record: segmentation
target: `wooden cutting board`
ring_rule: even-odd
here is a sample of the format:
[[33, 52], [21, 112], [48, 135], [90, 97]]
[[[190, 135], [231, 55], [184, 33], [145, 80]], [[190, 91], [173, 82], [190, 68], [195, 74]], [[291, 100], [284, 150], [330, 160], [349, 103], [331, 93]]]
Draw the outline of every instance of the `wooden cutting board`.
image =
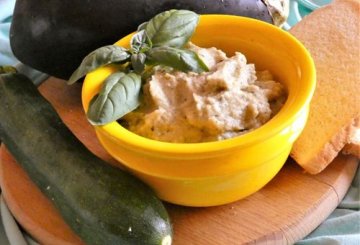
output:
[[[205, 245], [218, 244], [243, 244], [247, 243], [266, 244], [291, 244], [307, 235], [321, 223], [333, 211], [344, 196], [350, 185], [358, 166], [358, 159], [347, 156], [339, 156], [325, 171], [315, 176], [307, 174], [296, 164], [292, 160], [288, 160], [286, 164], [270, 183], [256, 193], [242, 200], [226, 205], [208, 208], [192, 208], [166, 204], [173, 223], [174, 235], [174, 244], [180, 245], [187, 244]], [[43, 196], [8, 152], [3, 145], [0, 151], [0, 183], [4, 197], [12, 213], [25, 230], [42, 244], [81, 244], [79, 238], [71, 232], [70, 228], [66, 225], [50, 202]], [[51, 78], [40, 87], [40, 91], [54, 106], [64, 121], [79, 139], [92, 151], [105, 160], [111, 163], [115, 162], [103, 149], [97, 141], [94, 131], [85, 118], [81, 105], [80, 97], [81, 85], [67, 86], [63, 80]]]

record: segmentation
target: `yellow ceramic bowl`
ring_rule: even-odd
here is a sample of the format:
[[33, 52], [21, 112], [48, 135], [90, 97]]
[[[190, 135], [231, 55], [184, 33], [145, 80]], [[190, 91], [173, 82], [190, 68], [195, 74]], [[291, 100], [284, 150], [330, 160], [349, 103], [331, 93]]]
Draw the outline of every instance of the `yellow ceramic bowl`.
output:
[[[284, 84], [288, 92], [288, 99], [279, 113], [263, 126], [247, 134], [230, 139], [215, 142], [178, 144], [161, 142], [142, 137], [129, 131], [116, 122], [101, 126], [95, 127], [98, 138], [103, 146], [119, 163], [152, 187], [161, 199], [176, 204], [191, 206], [209, 206], [225, 204], [245, 197], [257, 191], [270, 181], [282, 167], [288, 157], [292, 144], [301, 132], [306, 122], [310, 103], [315, 87], [315, 67], [309, 54], [302, 44], [288, 33], [267, 23], [248, 18], [222, 15], [203, 15], [191, 41], [200, 46], [205, 47], [214, 46], [223, 50], [229, 55], [239, 51], [246, 55], [249, 62], [255, 63], [257, 70], [268, 69]], [[114, 69], [110, 67], [104, 67], [97, 70], [87, 75], [82, 90], [82, 99], [83, 105], [86, 111], [92, 97], [98, 92], [103, 81]], [[116, 43], [122, 46], [129, 46], [131, 34]]]

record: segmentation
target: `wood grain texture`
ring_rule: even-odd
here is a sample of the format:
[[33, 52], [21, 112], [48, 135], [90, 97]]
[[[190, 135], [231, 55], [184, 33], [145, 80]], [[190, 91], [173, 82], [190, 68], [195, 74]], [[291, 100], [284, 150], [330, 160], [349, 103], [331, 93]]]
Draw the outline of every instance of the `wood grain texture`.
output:
[[[318, 175], [311, 175], [304, 173], [302, 169], [290, 159], [272, 181], [258, 192], [242, 200], [226, 205], [208, 208], [192, 208], [166, 204], [174, 226], [174, 244], [178, 245], [187, 244], [280, 244], [292, 244], [305, 236], [318, 226], [336, 207], [345, 194], [352, 181], [358, 165], [358, 159], [348, 156], [340, 156], [324, 171]], [[43, 244], [81, 244], [80, 240], [75, 236], [63, 221], [52, 205], [41, 193], [27, 177], [25, 173], [2, 146], [0, 153], [0, 184], [3, 190], [4, 198], [15, 217], [26, 230]], [[68, 86], [61, 80], [52, 78], [40, 87], [40, 91], [54, 106], [64, 121], [79, 139], [94, 153], [112, 164], [117, 164], [102, 148], [95, 137], [95, 133], [84, 116], [80, 100], [80, 93], [81, 85]]]

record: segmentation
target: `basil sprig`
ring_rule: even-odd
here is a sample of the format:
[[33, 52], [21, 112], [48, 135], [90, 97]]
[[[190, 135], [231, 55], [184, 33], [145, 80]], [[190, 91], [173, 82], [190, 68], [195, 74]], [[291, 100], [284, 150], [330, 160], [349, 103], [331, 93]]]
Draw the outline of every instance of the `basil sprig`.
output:
[[152, 42], [154, 47], [164, 46], [168, 46], [172, 47], [181, 48], [187, 43], [195, 30], [199, 20], [199, 16], [192, 11], [184, 10], [171, 10], [163, 12], [157, 15], [153, 18], [143, 27]]
[[122, 47], [114, 45], [106, 45], [108, 46], [101, 47], [93, 51], [85, 57], [80, 65], [73, 73], [69, 79], [67, 84], [72, 84], [88, 73], [102, 66], [107, 65], [113, 63], [122, 62], [126, 62], [130, 57], [130, 52], [126, 49]]
[[129, 112], [135, 109], [139, 106], [139, 97], [141, 86], [141, 78], [138, 74], [131, 72], [127, 74], [120, 72], [115, 72], [108, 77], [104, 82], [103, 86], [99, 94], [94, 97], [90, 102], [90, 106], [87, 112], [87, 117], [91, 124], [96, 125], [102, 125], [120, 118]]
[[130, 42], [131, 47], [131, 51], [133, 54], [144, 53], [148, 51], [152, 48], [152, 42], [147, 33], [145, 30], [142, 30], [133, 35], [133, 36]]
[[87, 116], [90, 123], [94, 125], [102, 125], [116, 120], [128, 113], [136, 109], [139, 105], [142, 80], [146, 78], [149, 70], [146, 67], [158, 65], [168, 66], [184, 72], [190, 71], [199, 73], [209, 70], [205, 64], [196, 53], [190, 50], [184, 49], [185, 44], [189, 41], [195, 30], [199, 20], [199, 16], [194, 12], [186, 10], [169, 10], [159, 14], [147, 22], [140, 25], [130, 41], [130, 48], [128, 49], [114, 45], [110, 45], [99, 48], [87, 55], [82, 62], [69, 79], [68, 83], [72, 84], [88, 73], [100, 67], [114, 63], [118, 63], [123, 64], [118, 72], [112, 74], [106, 78], [100, 91], [90, 102]]
[[156, 47], [149, 50], [148, 55], [147, 53], [149, 62], [157, 64], [161, 64], [167, 66], [172, 67], [175, 69], [186, 72], [186, 71], [201, 72], [208, 71], [206, 64], [200, 59], [196, 53], [190, 50], [181, 49], [165, 46], [160, 47]]

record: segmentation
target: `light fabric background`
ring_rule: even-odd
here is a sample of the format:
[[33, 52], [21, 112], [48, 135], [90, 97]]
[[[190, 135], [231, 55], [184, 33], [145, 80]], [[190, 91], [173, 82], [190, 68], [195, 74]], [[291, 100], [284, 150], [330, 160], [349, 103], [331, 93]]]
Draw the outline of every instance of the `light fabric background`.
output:
[[[360, 169], [358, 172], [347, 194], [338, 207], [321, 225], [304, 239], [298, 242], [297, 245], [334, 245], [338, 244], [345, 245], [360, 245]], [[24, 245], [28, 244], [32, 245], [37, 244], [32, 239], [20, 229], [7, 208], [3, 199], [1, 197], [0, 202], [1, 217], [0, 228], [0, 245]], [[14, 65], [18, 62], [11, 52], [9, 41], [9, 32], [15, 0], [0, 0], [0, 65]], [[290, 9], [290, 15], [287, 23], [283, 29], [288, 29], [299, 21], [304, 15], [308, 14], [319, 5], [331, 2], [331, 0], [314, 0], [310, 3], [306, 0], [291, 0]]]

